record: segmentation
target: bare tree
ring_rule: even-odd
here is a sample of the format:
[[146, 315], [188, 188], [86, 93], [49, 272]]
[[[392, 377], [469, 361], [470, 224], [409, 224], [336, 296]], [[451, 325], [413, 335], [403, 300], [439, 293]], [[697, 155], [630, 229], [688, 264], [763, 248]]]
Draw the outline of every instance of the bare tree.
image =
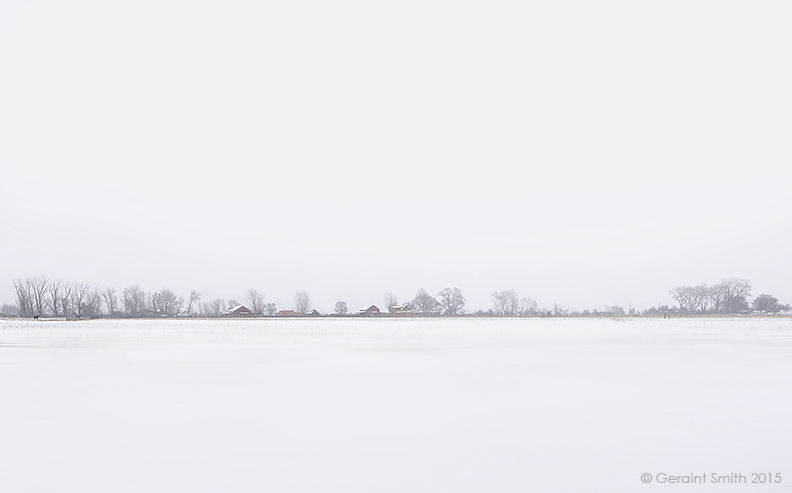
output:
[[707, 311], [709, 307], [709, 289], [706, 284], [702, 284], [694, 287], [695, 298], [695, 302], [694, 311], [698, 312], [703, 313]]
[[29, 290], [29, 286], [26, 280], [18, 279], [14, 279], [13, 282], [17, 298], [17, 304], [19, 311], [21, 317], [32, 317], [34, 312], [32, 304], [32, 296]]
[[79, 319], [85, 315], [85, 306], [90, 290], [90, 285], [86, 283], [75, 284], [71, 292], [71, 302], [76, 315]]
[[503, 290], [505, 291], [493, 292], [491, 295], [493, 303], [493, 309], [495, 314], [503, 316], [529, 316], [538, 315], [549, 316], [554, 313], [549, 310], [538, 310], [538, 305], [536, 301], [529, 297], [520, 297], [519, 293], [514, 290]]
[[439, 300], [438, 301], [444, 315], [449, 316], [453, 316], [463, 314], [466, 300], [459, 288], [453, 287], [455, 288], [445, 288], [438, 293]]
[[694, 287], [690, 286], [678, 286], [669, 291], [670, 296], [678, 303], [681, 311], [685, 312], [689, 312], [693, 311], [692, 308], [696, 303], [695, 299], [696, 297]]
[[189, 297], [188, 306], [186, 312], [189, 315], [193, 314], [192, 313], [192, 308], [193, 304], [198, 302], [199, 301], [201, 297], [201, 293], [195, 290], [192, 290]]
[[98, 288], [94, 288], [89, 290], [86, 294], [84, 304], [81, 315], [92, 318], [100, 316], [102, 313], [102, 294]]
[[428, 293], [425, 289], [421, 288], [417, 293], [411, 304], [413, 309], [418, 312], [429, 315], [437, 314], [440, 309], [440, 305], [436, 299], [430, 295]]
[[790, 309], [789, 305], [780, 304], [777, 298], [768, 294], [760, 294], [752, 301], [752, 307], [756, 310], [767, 313], [776, 313], [780, 311]]
[[174, 316], [179, 315], [182, 311], [184, 300], [183, 298], [166, 289], [162, 289], [161, 293], [166, 302], [165, 305], [167, 315]]
[[73, 287], [70, 283], [64, 282], [60, 293], [61, 299], [61, 304], [62, 312], [64, 317], [68, 317], [73, 311], [73, 309], [71, 301], [72, 297]]
[[705, 284], [695, 286], [679, 286], [671, 290], [669, 294], [679, 303], [681, 311], [691, 313], [700, 313], [706, 311], [712, 292]]
[[348, 308], [346, 302], [342, 301], [338, 301], [335, 305], [335, 313], [339, 315], [346, 315], [348, 312]]
[[124, 310], [127, 316], [138, 316], [142, 314], [146, 307], [146, 295], [138, 285], [134, 285], [124, 289], [122, 296], [122, 302], [124, 306]]
[[[517, 314], [521, 316], [535, 316], [537, 313], [538, 304], [535, 300], [529, 297], [524, 297], [519, 300], [518, 310]], [[567, 311], [563, 309], [557, 304], [555, 304], [553, 313], [559, 316], [565, 315]]]
[[59, 279], [59, 280], [51, 282], [48, 289], [49, 293], [49, 299], [48, 304], [50, 309], [53, 313], [53, 316], [58, 317], [62, 312], [65, 316], [65, 309], [62, 311], [58, 309], [63, 307], [62, 300], [62, 293], [64, 289], [64, 281]]
[[34, 311], [34, 316], [40, 316], [44, 314], [47, 305], [46, 296], [48, 289], [49, 282], [45, 275], [39, 274], [31, 276], [25, 281], [29, 283], [30, 288], [32, 307]]
[[254, 289], [249, 289], [246, 294], [246, 300], [249, 304], [249, 309], [256, 315], [261, 315], [263, 312], [265, 304], [263, 294]]
[[300, 313], [306, 314], [310, 311], [311, 307], [311, 302], [310, 295], [306, 291], [300, 290], [294, 295], [294, 310]]
[[264, 314], [267, 316], [274, 316], [278, 313], [277, 307], [275, 303], [266, 303], [264, 307]]
[[40, 274], [35, 274], [24, 279], [15, 279], [13, 282], [17, 297], [17, 302], [21, 313], [23, 317], [38, 317], [43, 315], [48, 305], [46, 296], [49, 288], [49, 283], [46, 277]]
[[113, 287], [106, 287], [102, 293], [103, 298], [108, 311], [108, 315], [111, 317], [115, 317], [118, 311], [118, 299], [116, 293], [116, 289]]
[[514, 290], [505, 290], [498, 292], [493, 292], [491, 295], [493, 303], [493, 308], [496, 314], [504, 316], [514, 316], [519, 314], [520, 310], [520, 301], [519, 294]]
[[708, 305], [711, 311], [716, 313], [720, 313], [724, 310], [724, 305], [727, 292], [727, 287], [725, 283], [721, 282], [708, 287], [707, 288]]
[[389, 313], [393, 312], [394, 307], [398, 306], [399, 303], [397, 295], [391, 292], [388, 292], [383, 295], [383, 303], [385, 308]]
[[737, 313], [748, 308], [747, 298], [751, 291], [750, 281], [742, 279], [725, 279], [714, 285], [710, 286], [703, 284], [696, 286], [679, 286], [671, 290], [670, 294], [679, 304], [681, 311], [687, 313], [703, 313], [709, 311], [717, 313]]
[[161, 291], [152, 295], [152, 309], [154, 312], [172, 317], [178, 315], [181, 311], [184, 300], [168, 289], [162, 289]]
[[723, 304], [725, 313], [738, 313], [742, 310], [748, 309], [747, 297], [750, 296], [751, 290], [750, 281], [743, 279], [736, 279], [733, 278], [720, 281], [724, 288], [724, 300]]
[[215, 298], [210, 304], [210, 312], [212, 317], [219, 317], [223, 310], [225, 304], [223, 300], [219, 298]]

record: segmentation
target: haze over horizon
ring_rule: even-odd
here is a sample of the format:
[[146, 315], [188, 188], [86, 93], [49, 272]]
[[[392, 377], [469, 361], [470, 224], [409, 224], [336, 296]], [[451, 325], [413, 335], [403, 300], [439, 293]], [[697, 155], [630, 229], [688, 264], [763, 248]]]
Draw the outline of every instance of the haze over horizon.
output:
[[12, 279], [34, 274], [119, 289], [136, 283], [149, 292], [168, 287], [184, 298], [195, 288], [208, 298], [243, 299], [248, 288], [256, 288], [281, 309], [290, 308], [295, 291], [308, 290], [317, 309], [328, 313], [342, 299], [353, 309], [380, 302], [387, 291], [408, 302], [421, 287], [433, 295], [443, 288], [458, 286], [468, 299], [467, 310], [489, 309], [491, 292], [511, 288], [545, 306], [581, 310], [616, 305], [640, 308], [673, 302], [667, 291], [678, 285], [715, 283], [724, 278], [749, 278], [754, 296], [765, 292], [792, 303], [792, 228], [788, 225], [792, 120], [792, 69], [788, 64], [792, 7], [785, 3], [733, 4], [711, 1], [672, 1], [653, 6], [620, 1], [555, 3], [411, 1], [376, 5], [360, 2], [188, 2], [172, 0], [105, 3], [85, 0], [65, 3], [44, 0], [12, 2], [0, 8], [0, 141], [2, 233], [0, 244], [0, 304], [15, 302]]

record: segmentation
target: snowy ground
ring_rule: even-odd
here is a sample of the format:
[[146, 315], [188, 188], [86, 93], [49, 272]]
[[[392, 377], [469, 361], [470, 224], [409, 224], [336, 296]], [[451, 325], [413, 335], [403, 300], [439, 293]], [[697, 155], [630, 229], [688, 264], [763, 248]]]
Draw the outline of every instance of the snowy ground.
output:
[[[296, 319], [276, 320], [31, 322], [0, 320], [0, 491], [19, 492], [489, 492], [792, 491], [792, 319], [670, 320], [492, 320]], [[781, 473], [781, 484], [711, 484], [711, 474]], [[657, 475], [707, 475], [707, 484], [657, 484]], [[653, 474], [651, 484], [640, 481], [643, 473]]]

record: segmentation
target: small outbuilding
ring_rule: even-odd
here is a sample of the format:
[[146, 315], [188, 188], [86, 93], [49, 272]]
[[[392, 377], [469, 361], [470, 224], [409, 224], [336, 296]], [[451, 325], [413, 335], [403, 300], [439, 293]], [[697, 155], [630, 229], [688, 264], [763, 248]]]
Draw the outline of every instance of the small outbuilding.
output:
[[380, 310], [377, 306], [373, 305], [370, 305], [370, 306], [362, 308], [359, 310], [358, 314], [362, 316], [377, 316], [381, 314]]
[[405, 304], [399, 305], [393, 307], [390, 312], [391, 316], [398, 317], [407, 317], [414, 316], [414, 312], [410, 304]]
[[248, 317], [253, 315], [252, 311], [246, 307], [242, 305], [238, 305], [230, 309], [222, 315], [228, 317]]

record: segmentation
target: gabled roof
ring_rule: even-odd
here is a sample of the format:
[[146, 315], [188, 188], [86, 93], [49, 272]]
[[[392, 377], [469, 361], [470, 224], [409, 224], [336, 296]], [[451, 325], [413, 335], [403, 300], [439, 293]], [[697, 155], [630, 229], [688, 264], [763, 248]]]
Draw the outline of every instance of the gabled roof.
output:
[[225, 312], [224, 311], [224, 315], [245, 314], [252, 314], [252, 311], [245, 306], [243, 305], [238, 305], [234, 307]]

